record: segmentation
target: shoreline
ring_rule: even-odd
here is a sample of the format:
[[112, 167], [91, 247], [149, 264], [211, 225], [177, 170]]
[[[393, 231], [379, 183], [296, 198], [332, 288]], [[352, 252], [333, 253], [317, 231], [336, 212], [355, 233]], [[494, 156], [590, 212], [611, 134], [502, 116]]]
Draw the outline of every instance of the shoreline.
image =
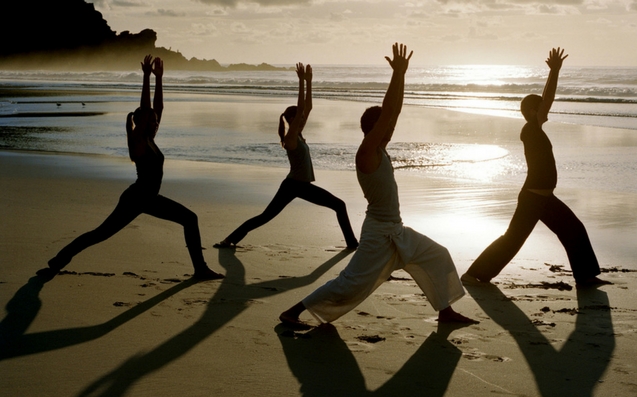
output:
[[[486, 183], [397, 171], [396, 175], [401, 201], [401, 211], [405, 224], [433, 237], [451, 250], [459, 252], [457, 260], [470, 262], [485, 247], [505, 230], [513, 212], [520, 186], [512, 182]], [[269, 202], [288, 172], [287, 168], [257, 165], [233, 164], [186, 160], [166, 159], [161, 194], [213, 214], [215, 204], [223, 204], [223, 213], [233, 212], [233, 204], [256, 215], [261, 212]], [[637, 269], [631, 258], [637, 257], [637, 247], [633, 247], [632, 237], [637, 229], [637, 194], [629, 192], [610, 192], [571, 187], [562, 188], [559, 183], [555, 194], [569, 205], [586, 226], [594, 246], [599, 241], [602, 246], [596, 249], [602, 267]], [[113, 207], [122, 191], [136, 180], [135, 166], [128, 158], [103, 154], [89, 154], [8, 150], [0, 149], [0, 160], [6, 160], [7, 156], [19, 164], [25, 162], [31, 166], [29, 173], [35, 175], [42, 170], [56, 169], [55, 175], [47, 172], [39, 178], [80, 179], [84, 183], [106, 181], [108, 186], [116, 186], [108, 193]], [[358, 235], [367, 205], [353, 171], [316, 169], [317, 184], [346, 201], [354, 230]], [[551, 232], [541, 222], [529, 238], [532, 242], [545, 245], [544, 251], [564, 265], [569, 266], [563, 250]], [[9, 177], [20, 170], [5, 166], [0, 176]], [[525, 244], [519, 255], [533, 255], [532, 244]], [[244, 220], [240, 215], [237, 220], [227, 219], [231, 230]], [[294, 200], [302, 208], [301, 212], [314, 206], [301, 200]], [[216, 234], [213, 242], [222, 239], [229, 231], [222, 227], [224, 231]], [[330, 219], [329, 210], [325, 210], [324, 219]], [[252, 233], [261, 233], [259, 228]], [[103, 215], [110, 213], [110, 208]]]

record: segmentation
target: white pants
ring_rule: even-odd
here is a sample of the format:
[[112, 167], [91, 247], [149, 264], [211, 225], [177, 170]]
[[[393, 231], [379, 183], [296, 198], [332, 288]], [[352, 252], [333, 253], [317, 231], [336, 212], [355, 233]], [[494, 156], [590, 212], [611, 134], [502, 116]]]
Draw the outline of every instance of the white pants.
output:
[[423, 291], [433, 308], [438, 311], [444, 309], [463, 296], [465, 292], [460, 281], [453, 261], [446, 248], [401, 223], [383, 222], [367, 217], [363, 223], [360, 244], [350, 262], [341, 272], [338, 277], [328, 282], [301, 301], [307, 310], [321, 322], [332, 322], [357, 306], [382, 284], [395, 270], [403, 269], [409, 273]]

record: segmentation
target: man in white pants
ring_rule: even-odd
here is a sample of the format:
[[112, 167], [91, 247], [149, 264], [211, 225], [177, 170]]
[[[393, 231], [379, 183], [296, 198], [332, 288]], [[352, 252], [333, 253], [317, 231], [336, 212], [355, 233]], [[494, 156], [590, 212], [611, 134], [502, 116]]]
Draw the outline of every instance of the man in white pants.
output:
[[307, 329], [312, 326], [300, 320], [299, 315], [306, 309], [321, 322], [332, 322], [358, 305], [386, 280], [394, 270], [404, 269], [411, 275], [423, 291], [433, 308], [439, 312], [438, 321], [445, 322], [478, 323], [452, 310], [450, 305], [465, 294], [453, 262], [447, 250], [427, 237], [403, 225], [400, 215], [397, 187], [391, 162], [385, 148], [391, 139], [402, 106], [404, 91], [404, 78], [412, 53], [407, 56], [407, 46], [395, 43], [393, 47], [393, 59], [385, 57], [394, 71], [381, 107], [375, 106], [367, 109], [361, 119], [361, 127], [365, 135], [356, 155], [356, 169], [358, 179], [368, 204], [358, 249], [347, 266], [338, 276], [280, 315], [282, 323], [298, 328]]

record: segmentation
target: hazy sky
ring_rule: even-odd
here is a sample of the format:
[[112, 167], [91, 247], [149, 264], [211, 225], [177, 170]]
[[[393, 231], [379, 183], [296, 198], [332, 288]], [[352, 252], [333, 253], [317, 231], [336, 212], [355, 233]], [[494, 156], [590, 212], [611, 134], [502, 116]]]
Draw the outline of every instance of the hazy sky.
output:
[[298, 61], [317, 64], [374, 64], [385, 62], [383, 57], [389, 54], [393, 42], [404, 42], [414, 53], [412, 64], [432, 65], [443, 64], [541, 64], [551, 47], [563, 46], [570, 55], [569, 65], [637, 66], [637, 0], [355, 0], [86, 0], [93, 3], [116, 32], [127, 30], [136, 33], [145, 28], [151, 28], [158, 33], [157, 45], [179, 51], [188, 58], [215, 59], [221, 63], [249, 63], [292, 64]]

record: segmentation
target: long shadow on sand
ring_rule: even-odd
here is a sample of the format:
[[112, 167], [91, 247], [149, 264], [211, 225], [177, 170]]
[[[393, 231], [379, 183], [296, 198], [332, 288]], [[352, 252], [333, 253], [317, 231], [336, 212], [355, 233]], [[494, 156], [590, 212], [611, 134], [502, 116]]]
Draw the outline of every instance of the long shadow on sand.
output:
[[[91, 384], [81, 392], [79, 396], [123, 396], [135, 382], [179, 358], [194, 348], [201, 342], [214, 333], [248, 308], [252, 300], [273, 296], [289, 290], [311, 284], [327, 271], [351, 253], [349, 250], [343, 250], [317, 268], [307, 276], [278, 279], [254, 284], [245, 284], [245, 269], [240, 260], [236, 258], [232, 250], [219, 250], [219, 264], [226, 269], [226, 275], [215, 294], [210, 300], [204, 313], [194, 324], [149, 352], [139, 355], [133, 356], [117, 368]], [[223, 303], [232, 300], [232, 305]]]
[[488, 316], [510, 333], [517, 343], [533, 373], [540, 395], [544, 397], [579, 396], [592, 396], [595, 388], [608, 366], [615, 347], [614, 334], [608, 298], [605, 292], [595, 289], [577, 289], [578, 307], [575, 312], [577, 316], [574, 330], [559, 351], [551, 343], [519, 308], [494, 285], [484, 286], [466, 286], [467, 290]]
[[41, 277], [33, 276], [24, 286], [20, 288], [6, 306], [7, 314], [0, 324], [0, 360], [59, 349], [87, 342], [101, 337], [152, 308], [163, 301], [198, 282], [193, 279], [184, 281], [139, 304], [104, 323], [96, 325], [25, 334], [26, 331], [39, 312], [41, 305], [39, 294], [45, 282]]
[[289, 366], [301, 385], [300, 392], [303, 397], [341, 397], [414, 396], [441, 397], [445, 394], [454, 371], [462, 355], [461, 351], [447, 340], [449, 333], [459, 327], [447, 324], [439, 324], [437, 332], [431, 333], [421, 346], [391, 379], [374, 391], [367, 390], [364, 377], [355, 358], [332, 324], [324, 324], [304, 334], [292, 334], [280, 325], [275, 328], [280, 340]]

